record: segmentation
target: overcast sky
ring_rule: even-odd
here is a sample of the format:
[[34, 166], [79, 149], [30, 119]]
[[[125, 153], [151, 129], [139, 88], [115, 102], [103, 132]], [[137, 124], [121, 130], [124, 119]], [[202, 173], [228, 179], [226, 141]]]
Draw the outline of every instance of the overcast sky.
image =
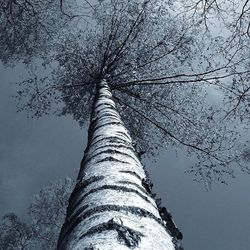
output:
[[[0, 215], [13, 211], [23, 217], [33, 195], [52, 181], [68, 176], [72, 177], [76, 175], [86, 142], [86, 131], [79, 128], [78, 124], [69, 117], [64, 118], [51, 116], [37, 120], [27, 119], [25, 113], [16, 113], [15, 103], [11, 96], [15, 94], [16, 88], [11, 82], [15, 81], [22, 69], [6, 70], [0, 65], [0, 195], [1, 199], [0, 206]], [[181, 155], [177, 158], [171, 150], [165, 151], [156, 158], [156, 162], [148, 161], [146, 163], [154, 184], [154, 190], [162, 200], [162, 204], [170, 210], [176, 223], [182, 230], [184, 237], [183, 243], [185, 250], [250, 250], [250, 176], [239, 173], [236, 179], [229, 181], [229, 186], [221, 185], [213, 186], [212, 191], [206, 191], [203, 186], [192, 181], [192, 176], [183, 173], [193, 161]]]

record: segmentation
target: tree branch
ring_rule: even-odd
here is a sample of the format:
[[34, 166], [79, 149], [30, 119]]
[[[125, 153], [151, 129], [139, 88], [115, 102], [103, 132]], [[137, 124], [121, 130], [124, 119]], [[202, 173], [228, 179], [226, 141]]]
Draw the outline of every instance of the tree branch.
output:
[[214, 159], [219, 162], [224, 163], [225, 163], [225, 160], [220, 158], [206, 149], [204, 149], [195, 145], [185, 142], [175, 136], [170, 132], [156, 122], [151, 119], [141, 112], [137, 110], [137, 109], [126, 103], [119, 98], [113, 95], [114, 98], [123, 105], [127, 106], [129, 108], [139, 115], [144, 119], [157, 128], [163, 133], [167, 135], [173, 140], [177, 142], [186, 147], [191, 148], [205, 154], [206, 155]]

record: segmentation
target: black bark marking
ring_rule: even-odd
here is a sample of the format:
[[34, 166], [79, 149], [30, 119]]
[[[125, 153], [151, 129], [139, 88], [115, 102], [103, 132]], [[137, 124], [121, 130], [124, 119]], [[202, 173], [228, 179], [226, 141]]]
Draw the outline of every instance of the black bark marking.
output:
[[94, 159], [96, 157], [102, 154], [119, 154], [123, 156], [129, 157], [130, 158], [136, 162], [138, 162], [138, 159], [130, 155], [131, 154], [124, 153], [120, 151], [113, 149], [109, 149], [102, 151], [95, 154], [93, 154], [93, 152], [89, 155], [87, 156], [90, 156], [85, 158], [85, 162], [82, 163], [85, 165], [90, 161]]
[[143, 178], [142, 181], [142, 185], [146, 190], [150, 195], [152, 193], [152, 189], [153, 185], [149, 178]]
[[[110, 110], [115, 111], [118, 115], [116, 108], [113, 106], [107, 103], [102, 103], [98, 105], [95, 109], [95, 114], [97, 117], [99, 113], [104, 110]], [[99, 107], [101, 106], [105, 106], [99, 109], [97, 108]]]
[[104, 138], [101, 139], [94, 142], [93, 141], [100, 137], [102, 137], [104, 136], [99, 134], [97, 135], [94, 137], [93, 136], [91, 142], [88, 141], [86, 149], [85, 148], [84, 153], [87, 153], [89, 149], [90, 148], [94, 145], [100, 141], [104, 139]]
[[63, 244], [65, 240], [66, 240], [69, 235], [78, 224], [82, 221], [81, 217], [77, 217], [75, 218], [70, 221], [66, 221], [63, 226], [59, 236], [57, 247], [57, 250], [64, 249], [64, 244]]
[[88, 133], [87, 148], [91, 143], [93, 139], [94, 129], [94, 128], [96, 125], [97, 120], [95, 119], [91, 119], [90, 125], [89, 126]]
[[114, 107], [115, 104], [113, 105], [109, 103], [101, 102], [103, 103], [99, 103], [99, 104], [95, 106], [95, 110], [96, 110], [100, 107], [102, 106], [106, 106], [107, 107], [103, 107], [108, 109], [109, 108], [110, 108], [114, 110], [115, 105]]
[[61, 229], [58, 241], [57, 248], [58, 249], [60, 249], [60, 247], [62, 244], [70, 229], [70, 233], [73, 230], [74, 226], [81, 222], [81, 220], [79, 216], [82, 212], [88, 208], [88, 205], [86, 205], [77, 210], [77, 211], [74, 215], [70, 217], [66, 216], [67, 220], [64, 223]]
[[111, 113], [109, 112], [111, 111], [106, 111], [108, 112], [103, 112], [102, 114], [98, 115], [98, 120], [99, 122], [103, 120], [108, 119], [108, 118], [111, 119], [121, 122], [120, 117], [118, 115]]
[[148, 202], [149, 202], [149, 201], [148, 197], [142, 194], [138, 191], [134, 189], [123, 186], [111, 185], [104, 185], [102, 186], [91, 190], [82, 197], [82, 198], [86, 198], [89, 195], [95, 192], [97, 192], [103, 190], [115, 190], [125, 192], [129, 192], [130, 194], [130, 192], [134, 193], [138, 195], [143, 199]]
[[[99, 97], [105, 97], [105, 99], [107, 99], [112, 100], [115, 104], [114, 99], [112, 96], [112, 95], [109, 94], [109, 95], [101, 93], [100, 94], [100, 90], [98, 94], [99, 94]], [[111, 93], [110, 89], [107, 87], [106, 86], [106, 90], [107, 90]], [[102, 86], [99, 90], [102, 88], [103, 88]]]
[[102, 142], [100, 141], [108, 140], [107, 144], [108, 142], [112, 143], [113, 142], [118, 143], [125, 144], [132, 148], [132, 144], [125, 140], [121, 138], [113, 136], [105, 137], [100, 139], [100, 140], [96, 140], [97, 139], [95, 138], [102, 137], [104, 136], [102, 135], [98, 135], [93, 138], [92, 139], [97, 141], [92, 142], [87, 148], [86, 147], [85, 153], [92, 147], [98, 143]]
[[111, 156], [107, 157], [106, 157], [96, 162], [96, 163], [105, 162], [105, 161], [110, 162], [117, 162], [121, 163], [130, 164], [129, 162], [120, 160], [115, 158]]
[[183, 236], [181, 232], [174, 222], [171, 214], [165, 207], [161, 207], [159, 210], [161, 217], [166, 223], [167, 228], [168, 228], [172, 236], [178, 240], [182, 240], [183, 238]]
[[112, 185], [103, 185], [103, 186], [96, 188], [90, 190], [89, 192], [82, 196], [81, 200], [80, 198], [76, 205], [75, 206], [79, 205], [87, 196], [93, 193], [104, 190], [113, 190], [125, 192], [131, 192], [136, 194], [146, 201], [146, 202], [150, 203], [150, 202], [147, 196], [145, 196], [138, 191], [131, 188], [126, 187], [122, 186]]
[[94, 227], [93, 227], [80, 237], [79, 240], [83, 239], [85, 237], [91, 236], [94, 234], [100, 233], [104, 231], [108, 231], [113, 230], [117, 231], [118, 235], [118, 240], [125, 244], [127, 246], [131, 248], [138, 246], [140, 240], [144, 235], [141, 233], [128, 227], [118, 223], [112, 219], [107, 222], [100, 224]]
[[142, 179], [136, 172], [127, 170], [122, 170], [118, 172], [125, 173], [132, 175], [136, 177], [140, 180], [142, 180]]
[[135, 153], [132, 146], [129, 146], [113, 142], [108, 142], [108, 145], [103, 145], [94, 149], [91, 153], [92, 154], [96, 151], [101, 150], [99, 149], [114, 147], [116, 149], [123, 148], [129, 150], [133, 153], [135, 154]]
[[108, 122], [100, 125], [96, 127], [95, 128], [95, 132], [99, 129], [106, 126], [113, 125], [119, 125], [123, 126], [122, 122], [118, 121], [120, 122], [114, 121], [110, 121], [112, 122]]
[[102, 118], [104, 114], [108, 114], [107, 113], [111, 115], [112, 113], [112, 115], [116, 115], [117, 118], [119, 118], [118, 114], [114, 108], [110, 107], [104, 107], [100, 109], [95, 111], [95, 116], [99, 118]]
[[149, 218], [154, 220], [165, 228], [165, 229], [169, 234], [168, 230], [162, 220], [150, 212], [142, 208], [133, 206], [129, 206], [109, 205], [101, 205], [88, 210], [78, 217], [74, 217], [71, 221], [67, 222], [67, 228], [65, 225], [65, 230], [64, 232], [60, 234], [58, 249], [59, 250], [61, 245], [63, 245], [63, 242], [67, 236], [69, 236], [73, 229], [77, 227], [79, 223], [80, 223], [85, 219], [93, 215], [98, 213], [102, 213], [112, 211], [121, 212], [125, 212], [125, 214], [130, 213], [135, 215], [141, 217]]
[[85, 205], [81, 207], [74, 213], [73, 213], [70, 215], [67, 214], [67, 221], [71, 221], [74, 217], [78, 217], [81, 213], [89, 207], [89, 205]]
[[144, 188], [137, 184], [133, 182], [129, 181], [119, 181], [119, 183], [124, 184], [129, 184], [135, 186], [137, 188], [145, 194], [147, 195], [147, 193]]
[[[132, 144], [125, 140], [124, 139], [112, 136], [108, 136], [110, 137], [105, 137], [98, 140], [92, 143], [89, 143], [86, 148], [84, 152], [84, 156], [81, 162], [81, 165], [79, 173], [77, 179], [81, 179], [83, 175], [85, 167], [85, 161], [88, 156], [88, 151], [95, 145], [101, 142], [106, 141], [106, 143], [104, 144], [111, 144], [109, 145], [115, 147], [119, 148], [122, 147], [132, 150], [130, 151], [134, 151], [134, 149], [132, 146]], [[104, 147], [108, 147], [108, 145], [107, 145], [103, 145], [99, 147], [94, 149], [92, 153], [94, 152], [100, 148]], [[102, 135], [98, 135], [93, 138], [92, 137], [92, 141], [96, 139], [96, 138], [103, 137]]]
[[119, 131], [116, 133], [123, 135], [124, 136], [129, 140], [131, 140], [130, 136], [126, 133], [121, 131]]
[[89, 185], [95, 182], [103, 180], [106, 177], [102, 176], [93, 176], [83, 181], [79, 180], [76, 184], [74, 189], [70, 196], [69, 201], [68, 200], [69, 204], [67, 210], [67, 216], [69, 216], [72, 212], [73, 209], [74, 211], [75, 204], [74, 204], [76, 200], [79, 196], [79, 192], [83, 193], [85, 188]]
[[[120, 119], [120, 115], [119, 114], [114, 107], [110, 106], [105, 106], [107, 107], [102, 107], [98, 110], [95, 111], [95, 116], [92, 118], [96, 118], [100, 119], [103, 118], [104, 114], [106, 118], [106, 116], [114, 117], [118, 119]], [[101, 104], [104, 105], [108, 105], [106, 104]]]

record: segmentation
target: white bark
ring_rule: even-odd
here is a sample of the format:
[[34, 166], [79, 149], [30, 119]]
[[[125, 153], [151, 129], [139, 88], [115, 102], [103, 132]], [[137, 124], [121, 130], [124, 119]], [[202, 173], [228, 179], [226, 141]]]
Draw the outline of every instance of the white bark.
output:
[[87, 148], [82, 162], [77, 184], [70, 198], [66, 221], [61, 232], [58, 244], [58, 249], [63, 250], [83, 250], [98, 249], [103, 250], [122, 249], [141, 249], [172, 250], [176, 249], [168, 232], [164, 223], [161, 218], [157, 207], [154, 200], [142, 184], [142, 180], [147, 178], [142, 165], [136, 155], [133, 147], [131, 138], [127, 130], [124, 126], [112, 100], [112, 96], [106, 81], [102, 81], [97, 89], [97, 94], [92, 113], [92, 118], [89, 133], [89, 139]]

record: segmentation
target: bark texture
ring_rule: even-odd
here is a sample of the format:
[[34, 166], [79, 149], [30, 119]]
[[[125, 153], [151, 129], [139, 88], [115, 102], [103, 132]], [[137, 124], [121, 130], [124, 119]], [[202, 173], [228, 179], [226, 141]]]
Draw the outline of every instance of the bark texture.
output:
[[88, 143], [81, 166], [76, 186], [69, 200], [69, 204], [65, 223], [61, 231], [58, 243], [58, 250], [89, 250], [93, 249], [108, 250], [117, 249], [124, 250], [131, 249], [174, 250], [175, 246], [167, 228], [159, 213], [156, 203], [150, 194], [150, 188], [147, 184], [147, 177], [133, 147], [131, 138], [120, 117], [116, 110], [115, 104], [106, 81], [99, 82], [95, 101], [92, 112], [91, 125], [90, 123]]

